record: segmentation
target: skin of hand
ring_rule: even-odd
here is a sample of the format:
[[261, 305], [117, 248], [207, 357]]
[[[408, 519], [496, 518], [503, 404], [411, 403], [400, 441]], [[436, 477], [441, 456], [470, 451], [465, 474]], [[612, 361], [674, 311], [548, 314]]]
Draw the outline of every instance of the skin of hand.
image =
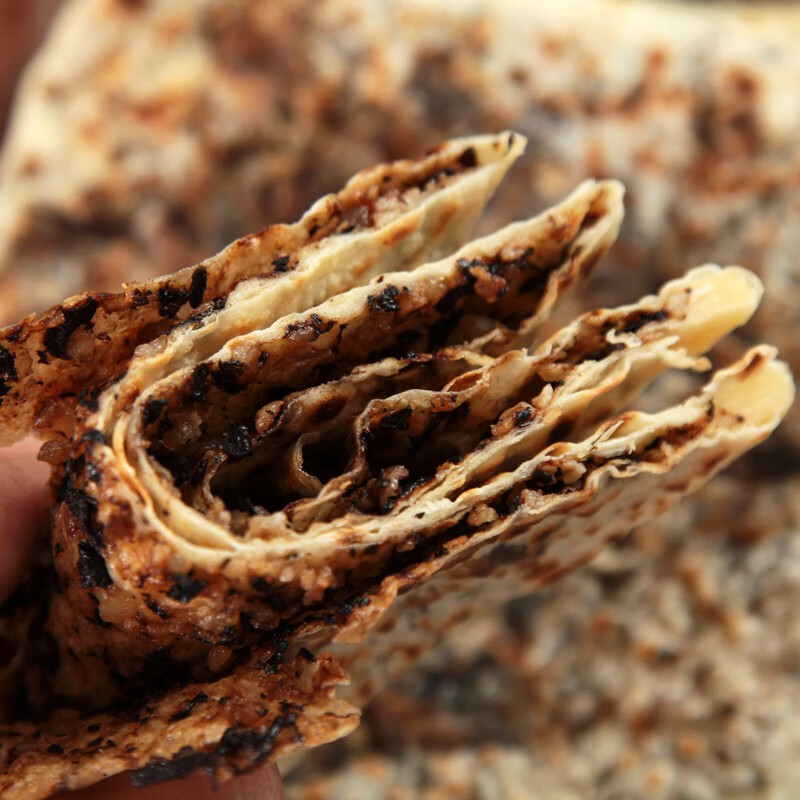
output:
[[[30, 439], [5, 449], [0, 449], [0, 602], [4, 602], [24, 575], [28, 558], [37, 537], [46, 531], [49, 497], [46, 485], [50, 468], [36, 460], [38, 444]], [[274, 764], [250, 774], [217, 785], [209, 775], [197, 774], [183, 780], [159, 784], [142, 789], [134, 788], [126, 775], [119, 775], [80, 791], [57, 795], [64, 800], [175, 800], [186, 798], [197, 800], [281, 800], [283, 795], [280, 776]]]

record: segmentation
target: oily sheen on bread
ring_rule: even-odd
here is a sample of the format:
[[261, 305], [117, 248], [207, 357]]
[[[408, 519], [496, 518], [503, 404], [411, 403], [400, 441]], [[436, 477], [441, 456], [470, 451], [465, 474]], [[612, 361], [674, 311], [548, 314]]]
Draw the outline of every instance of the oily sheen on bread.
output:
[[660, 513], [773, 431], [794, 397], [791, 376], [770, 347], [758, 346], [709, 377], [700, 391], [650, 413], [631, 408], [644, 388], [667, 370], [708, 371], [706, 352], [754, 313], [763, 292], [758, 278], [740, 267], [701, 266], [632, 305], [590, 311], [548, 336], [541, 324], [611, 246], [622, 219], [622, 186], [612, 181], [586, 181], [556, 207], [468, 242], [470, 227], [525, 140], [507, 133], [449, 141], [419, 162], [400, 162], [359, 173], [340, 194], [324, 198], [295, 225], [269, 228], [189, 270], [113, 295], [84, 295], [0, 332], [0, 430], [6, 443], [34, 430], [46, 440], [40, 456], [53, 465], [53, 533], [31, 573], [4, 610], [1, 634], [16, 645], [3, 669], [2, 796], [38, 798], [128, 769], [139, 786], [205, 769], [224, 777], [351, 732], [358, 721], [358, 709], [386, 681], [432, 651], [443, 635], [456, 636], [473, 612], [552, 583], [639, 523]]

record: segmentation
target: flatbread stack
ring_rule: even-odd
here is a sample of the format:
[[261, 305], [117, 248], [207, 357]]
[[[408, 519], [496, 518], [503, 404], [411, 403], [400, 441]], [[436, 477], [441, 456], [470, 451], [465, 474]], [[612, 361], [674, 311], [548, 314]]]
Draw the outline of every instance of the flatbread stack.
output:
[[584, 182], [558, 206], [466, 244], [472, 224], [525, 142], [515, 133], [448, 141], [424, 158], [370, 168], [317, 204], [295, 225], [278, 225], [236, 242], [207, 262], [147, 284], [128, 284], [120, 295], [82, 295], [0, 332], [0, 435], [6, 444], [34, 430], [45, 439], [40, 457], [53, 465], [53, 534], [27, 580], [4, 609], [2, 635], [16, 644], [3, 670], [2, 796], [40, 798], [128, 769], [139, 786], [206, 769], [224, 777], [344, 735], [357, 726], [359, 706], [447, 637], [458, 639], [473, 616], [554, 581], [703, 484], [717, 471], [771, 433], [793, 401], [793, 381], [772, 347], [758, 346], [710, 376], [698, 391], [650, 413], [631, 409], [638, 395], [666, 371], [707, 372], [706, 351], [753, 315], [763, 291], [757, 278], [740, 267], [701, 266], [632, 305], [589, 311], [547, 337], [542, 323], [610, 248], [622, 219], [622, 187], [614, 182]]

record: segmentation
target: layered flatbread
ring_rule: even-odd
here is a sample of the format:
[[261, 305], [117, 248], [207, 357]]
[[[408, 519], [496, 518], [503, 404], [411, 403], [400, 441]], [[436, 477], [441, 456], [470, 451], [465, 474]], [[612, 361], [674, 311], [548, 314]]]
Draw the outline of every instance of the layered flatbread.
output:
[[139, 786], [203, 769], [224, 777], [352, 731], [360, 708], [380, 687], [434, 648], [441, 636], [457, 637], [470, 616], [554, 581], [645, 520], [658, 515], [773, 431], [793, 400], [793, 381], [772, 347], [758, 346], [707, 378], [700, 390], [656, 411], [635, 410], [636, 397], [666, 371], [708, 372], [707, 350], [753, 315], [762, 295], [761, 282], [742, 267], [701, 266], [632, 305], [590, 311], [547, 336], [542, 324], [610, 248], [622, 219], [622, 187], [614, 182], [587, 182], [542, 214], [465, 243], [470, 225], [525, 141], [505, 134], [449, 141], [423, 160], [371, 168], [313, 207], [297, 225], [272, 227], [194, 268], [112, 295], [83, 295], [1, 331], [3, 392], [0, 425], [6, 443], [34, 430], [46, 440], [40, 456], [53, 466], [53, 529], [50, 547], [5, 610], [2, 634], [17, 645], [3, 673], [3, 796], [37, 798], [128, 769]]

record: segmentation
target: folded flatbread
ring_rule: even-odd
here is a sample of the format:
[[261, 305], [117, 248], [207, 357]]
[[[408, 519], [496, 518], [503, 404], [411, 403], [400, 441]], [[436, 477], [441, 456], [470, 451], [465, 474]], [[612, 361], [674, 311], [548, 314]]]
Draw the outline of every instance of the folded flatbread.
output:
[[584, 182], [557, 207], [465, 244], [470, 227], [525, 141], [518, 134], [504, 134], [449, 141], [420, 161], [379, 166], [359, 174], [338, 194], [323, 198], [296, 225], [270, 227], [191, 269], [111, 295], [85, 294], [0, 332], [0, 434], [6, 444], [35, 429], [46, 440], [40, 456], [53, 465], [53, 534], [31, 575], [4, 609], [2, 635], [15, 644], [3, 669], [2, 796], [38, 798], [128, 769], [139, 786], [205, 769], [224, 777], [348, 733], [358, 723], [358, 709], [383, 684], [431, 650], [442, 635], [456, 636], [474, 611], [534, 590], [589, 560], [605, 544], [668, 507], [774, 430], [794, 397], [791, 376], [770, 347], [755, 347], [676, 405], [648, 413], [629, 408], [641, 392], [666, 370], [706, 371], [706, 352], [754, 313], [763, 291], [757, 278], [742, 268], [700, 267], [632, 305], [591, 311], [547, 337], [541, 323], [610, 248], [622, 220], [622, 189], [616, 182]]

